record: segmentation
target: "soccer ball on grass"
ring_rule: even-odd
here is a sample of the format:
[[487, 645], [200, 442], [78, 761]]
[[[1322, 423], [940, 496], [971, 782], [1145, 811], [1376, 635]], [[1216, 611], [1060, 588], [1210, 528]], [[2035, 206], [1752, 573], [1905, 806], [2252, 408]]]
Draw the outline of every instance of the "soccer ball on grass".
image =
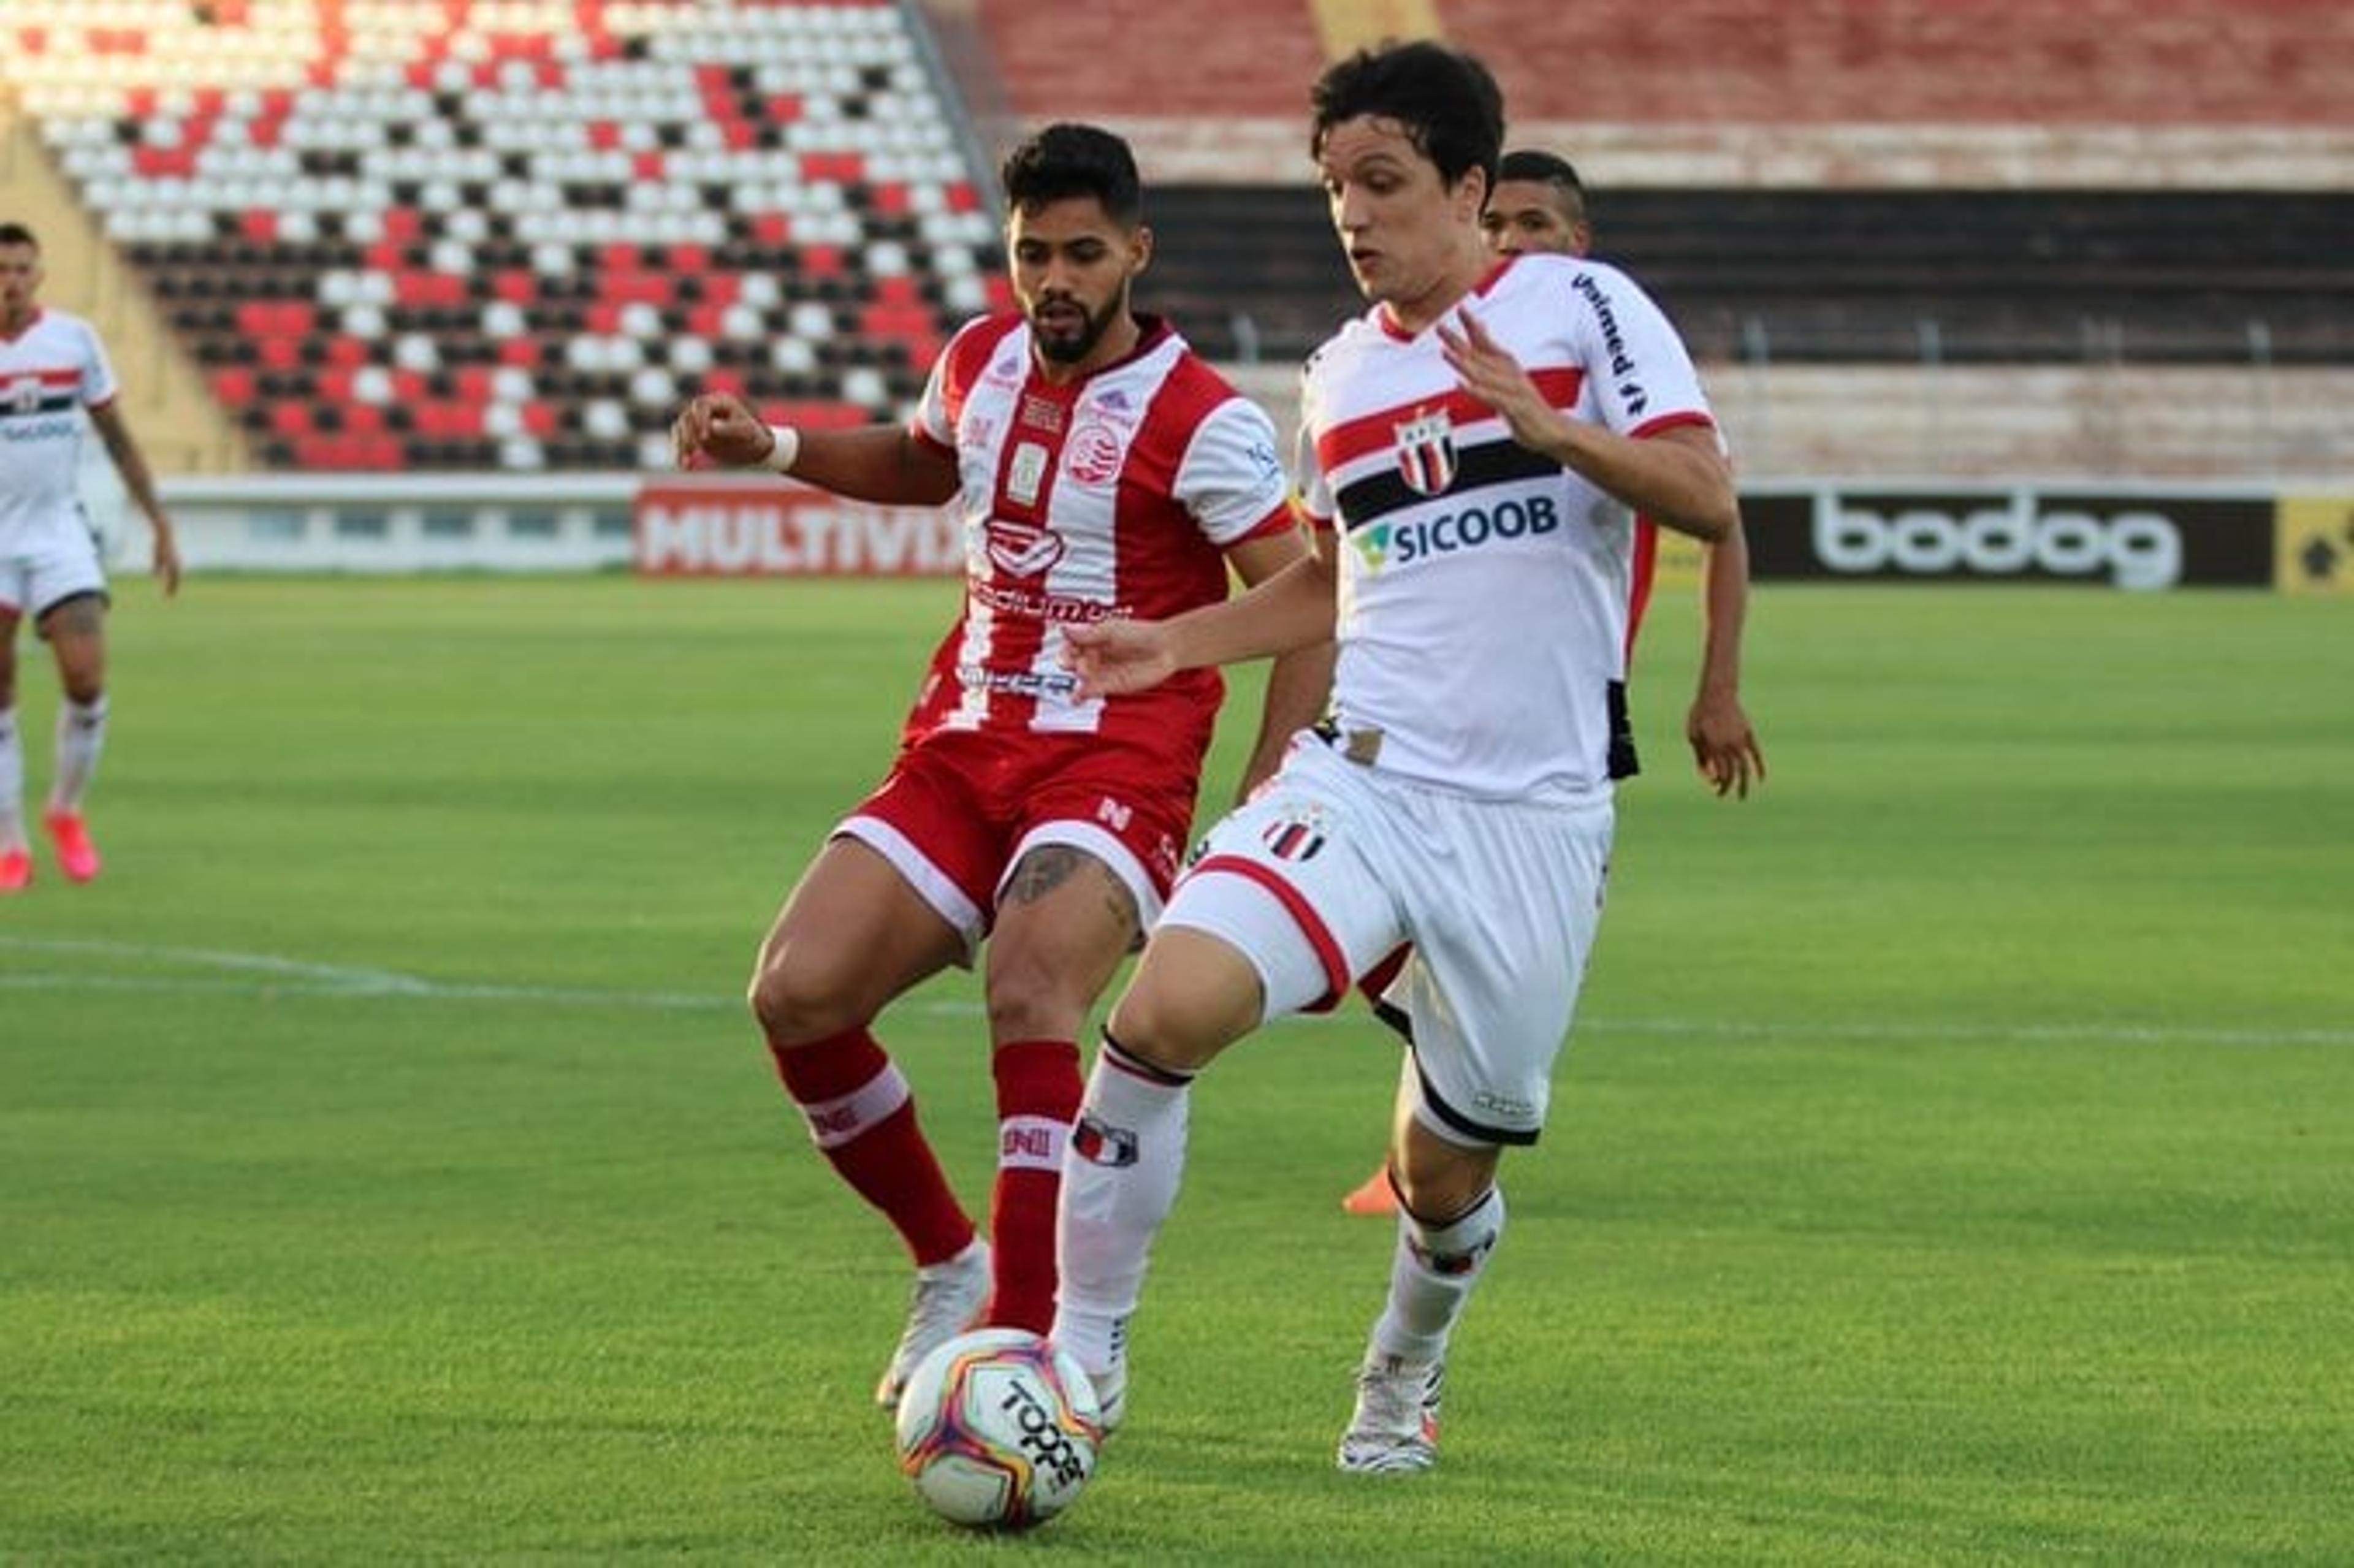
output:
[[901, 1467], [928, 1507], [953, 1523], [972, 1528], [1022, 1530], [1046, 1520], [1070, 1505], [1093, 1474], [1103, 1433], [1092, 1382], [1073, 1356], [1034, 1333], [1013, 1329], [986, 1329], [965, 1333], [939, 1346], [916, 1366], [899, 1400], [896, 1442]]

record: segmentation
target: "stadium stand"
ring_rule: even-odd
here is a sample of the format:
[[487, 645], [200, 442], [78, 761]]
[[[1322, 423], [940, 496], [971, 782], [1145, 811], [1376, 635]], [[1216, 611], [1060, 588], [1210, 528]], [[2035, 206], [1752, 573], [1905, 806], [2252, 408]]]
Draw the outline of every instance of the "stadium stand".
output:
[[606, 471], [659, 464], [670, 411], [696, 388], [739, 388], [779, 419], [850, 423], [896, 415], [946, 330], [1005, 293], [988, 180], [997, 144], [1049, 118], [1095, 118], [1135, 139], [1161, 246], [1142, 295], [1283, 407], [1297, 356], [1358, 306], [1308, 175], [1305, 91], [1328, 58], [1386, 31], [1427, 32], [1479, 51], [1499, 69], [1522, 141], [1568, 152], [1596, 183], [1603, 247], [1666, 302], [1718, 382], [1750, 471], [2082, 470], [2126, 461], [2146, 471], [2215, 476], [2354, 462], [2354, 132], [2340, 105], [2354, 59], [2354, 9], [2298, 0], [1978, 0], [1967, 6], [1791, 0], [1100, 0], [1052, 12], [1005, 0], [10, 0], [0, 11], [0, 120], [13, 101], [33, 128], [0, 143], [13, 206], [53, 175], [90, 236], [51, 238], [52, 269], [130, 308], [133, 343], [156, 342], [154, 382], [184, 378], [199, 408], [175, 466], [339, 471]]
[[145, 283], [267, 467], [313, 470], [631, 468], [667, 461], [663, 432], [682, 397], [703, 387], [741, 389], [778, 419], [852, 424], [893, 412], [913, 395], [944, 330], [995, 296], [995, 225], [917, 27], [888, 3], [700, 5], [690, 0], [250, 0], [169, 5], [113, 0], [15, 0], [8, 74], [57, 164]]
[[[1103, 117], [1143, 149], [1160, 244], [1150, 291], [1209, 354], [1286, 366], [1360, 303], [1335, 254], [1307, 157], [1305, 89], [1320, 59], [1393, 30], [1426, 32], [1478, 52], [1496, 69], [1513, 116], [1513, 141], [1568, 153], [1596, 185], [1600, 251], [1641, 277], [1680, 321], [1715, 383], [1749, 471], [2060, 472], [2116, 469], [2207, 477], [2341, 467], [2354, 459], [2354, 123], [2344, 114], [2342, 84], [2354, 66], [2354, 10], [2293, 0], [1871, 5], [1847, 0], [1444, 0], [1426, 5], [1204, 1], [1181, 12], [1135, 0], [1102, 0], [1083, 23], [1099, 69], [1071, 74], [1015, 0], [982, 0], [981, 20], [1016, 112]], [[1280, 401], [1289, 371], [1271, 369], [1251, 384]]]
[[[1596, 191], [1597, 255], [1626, 264], [1672, 313], [1702, 359], [1882, 365], [1932, 358], [1956, 364], [2054, 364], [2121, 354], [2140, 364], [2246, 364], [2256, 344], [2281, 365], [2354, 364], [2354, 204], [2336, 193], [2279, 192], [1649, 189]], [[1155, 192], [1156, 292], [1213, 357], [1298, 359], [1361, 304], [1337, 253], [1320, 197], [1297, 183], [1292, 186], [1175, 185]], [[1248, 235], [1256, 254], [1247, 269], [1235, 267], [1235, 235]]]

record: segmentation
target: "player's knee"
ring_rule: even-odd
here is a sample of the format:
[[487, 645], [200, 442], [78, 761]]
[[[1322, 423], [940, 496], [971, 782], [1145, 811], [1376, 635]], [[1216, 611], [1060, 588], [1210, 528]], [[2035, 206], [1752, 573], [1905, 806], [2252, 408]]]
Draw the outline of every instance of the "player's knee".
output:
[[1416, 1129], [1393, 1156], [1391, 1171], [1404, 1209], [1426, 1224], [1449, 1224], [1479, 1202], [1496, 1183], [1500, 1150], [1492, 1147], [1475, 1147], [1453, 1143]]
[[986, 1006], [992, 1040], [1072, 1039], [1079, 1029], [1093, 997], [1071, 995], [1067, 984], [1034, 973], [1002, 976], [992, 969], [986, 985]]
[[1117, 960], [1117, 951], [1077, 962], [1005, 939], [1002, 932], [989, 952], [983, 993], [993, 1040], [1074, 1039]]
[[1151, 1065], [1174, 1072], [1193, 1072], [1204, 1067], [1227, 1045], [1249, 1032], [1260, 1020], [1256, 994], [1241, 999], [1212, 987], [1194, 989], [1140, 977], [1111, 1012], [1106, 1029], [1127, 1051]]
[[750, 981], [747, 1001], [769, 1046], [781, 1049], [829, 1037], [864, 1022], [852, 1001], [805, 967], [790, 962], [783, 954], [768, 954]]

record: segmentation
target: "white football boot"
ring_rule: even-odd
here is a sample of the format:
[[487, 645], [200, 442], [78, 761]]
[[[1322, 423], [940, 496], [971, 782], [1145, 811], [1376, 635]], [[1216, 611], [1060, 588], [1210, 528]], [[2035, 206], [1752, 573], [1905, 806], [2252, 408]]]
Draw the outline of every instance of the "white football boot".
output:
[[1354, 1414], [1338, 1449], [1338, 1467], [1351, 1473], [1409, 1473], [1429, 1469], [1436, 1463], [1444, 1361], [1417, 1365], [1394, 1356], [1373, 1355], [1359, 1369]]
[[918, 1269], [911, 1296], [905, 1330], [875, 1391], [876, 1404], [894, 1412], [913, 1370], [933, 1349], [975, 1326], [988, 1301], [992, 1283], [990, 1247], [978, 1237], [964, 1251], [941, 1263]]

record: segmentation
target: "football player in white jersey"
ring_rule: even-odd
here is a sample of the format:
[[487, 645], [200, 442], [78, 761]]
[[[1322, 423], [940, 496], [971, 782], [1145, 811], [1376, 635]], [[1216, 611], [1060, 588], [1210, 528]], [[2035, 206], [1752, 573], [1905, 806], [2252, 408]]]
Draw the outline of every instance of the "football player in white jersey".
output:
[[[1748, 574], [1745, 537], [1737, 525], [1724, 539], [1704, 547], [1703, 643], [1697, 689], [1686, 717], [1686, 736], [1701, 776], [1718, 796], [1743, 799], [1767, 773], [1762, 748], [1739, 697], [1740, 648], [1746, 610]], [[1497, 182], [1482, 213], [1481, 227], [1490, 250], [1499, 255], [1554, 254], [1583, 258], [1592, 247], [1592, 230], [1585, 186], [1573, 164], [1546, 151], [1525, 149], [1506, 152], [1500, 161]], [[1629, 664], [1653, 582], [1658, 527], [1638, 517], [1628, 642]], [[1341, 1200], [1344, 1213], [1376, 1217], [1395, 1214], [1397, 1204], [1385, 1160]], [[1406, 1016], [1381, 999], [1407, 957], [1402, 948], [1358, 983], [1382, 1020], [1403, 1032]]]
[[16, 633], [26, 619], [53, 651], [62, 689], [44, 822], [64, 876], [76, 883], [92, 880], [101, 865], [81, 810], [107, 728], [105, 619], [107, 590], [94, 535], [78, 494], [83, 414], [95, 428], [133, 502], [154, 528], [154, 563], [167, 596], [176, 591], [180, 567], [173, 526], [156, 493], [148, 466], [116, 401], [118, 388], [99, 337], [87, 322], [37, 302], [44, 270], [38, 240], [29, 228], [0, 222], [0, 897], [26, 890], [34, 876], [24, 810], [25, 747], [16, 713]]
[[[850, 430], [770, 429], [739, 397], [697, 397], [674, 429], [681, 460], [762, 465], [848, 497], [896, 503], [953, 504], [965, 525], [968, 566], [964, 611], [938, 646], [888, 779], [838, 826], [788, 900], [762, 948], [750, 1001], [785, 1086], [829, 1162], [896, 1227], [918, 1269], [905, 1332], [876, 1392], [893, 1406], [916, 1360], [973, 1322], [1044, 1331], [1053, 1317], [1055, 1214], [1065, 1147], [1082, 1086], [1077, 1033], [1117, 968], [1156, 916], [1178, 872], [1221, 688], [1214, 671], [1134, 694], [1081, 698], [1061, 656], [1067, 629], [1112, 615], [1170, 615], [1227, 598], [1229, 567], [1254, 584], [1313, 554], [1293, 514], [1271, 421], [1201, 361], [1166, 323], [1131, 309], [1130, 286], [1151, 253], [1134, 160], [1123, 141], [1091, 126], [1052, 125], [1014, 150], [1003, 167], [1011, 279], [1020, 309], [969, 322], [944, 349], [911, 424]], [[888, 1001], [949, 965], [968, 963], [986, 936], [986, 998], [999, 1124], [999, 1165], [986, 1243], [953, 1193], [917, 1122], [910, 1089], [869, 1028]], [[1270, 773], [1291, 733], [1313, 718], [1331, 670], [1330, 648], [1306, 647], [1273, 672], [1254, 774]]]
[[1314, 90], [1311, 147], [1346, 260], [1373, 308], [1318, 351], [1305, 376], [1300, 482], [1310, 519], [1331, 529], [1315, 557], [1229, 603], [1161, 621], [1111, 620], [1070, 637], [1082, 692], [1127, 692], [1182, 672], [1338, 638], [1331, 723], [1296, 741], [1270, 784], [1212, 831], [1110, 1016], [1069, 1147], [1059, 1233], [1062, 1280], [1054, 1334], [1108, 1390], [1125, 1394], [1128, 1323], [1182, 1170], [1191, 1081], [1224, 1048], [1278, 1013], [1334, 1005], [1356, 978], [1403, 941], [1414, 951], [1392, 996], [1411, 1016], [1414, 1044], [1400, 1082], [1391, 1163], [1402, 1204], [1386, 1304], [1370, 1335], [1338, 1461], [1349, 1472], [1418, 1471], [1435, 1462], [1439, 1394], [1453, 1330], [1503, 1230], [1500, 1152], [1536, 1139], [1600, 914], [1612, 830], [1613, 688], [1623, 679], [1635, 514], [1712, 542], [1738, 525], [1731, 469], [1687, 352], [1654, 303], [1614, 268], [1558, 256], [1491, 257], [1478, 228], [1503, 138], [1500, 93], [1478, 60], [1419, 41], [1361, 52], [1328, 69]]

